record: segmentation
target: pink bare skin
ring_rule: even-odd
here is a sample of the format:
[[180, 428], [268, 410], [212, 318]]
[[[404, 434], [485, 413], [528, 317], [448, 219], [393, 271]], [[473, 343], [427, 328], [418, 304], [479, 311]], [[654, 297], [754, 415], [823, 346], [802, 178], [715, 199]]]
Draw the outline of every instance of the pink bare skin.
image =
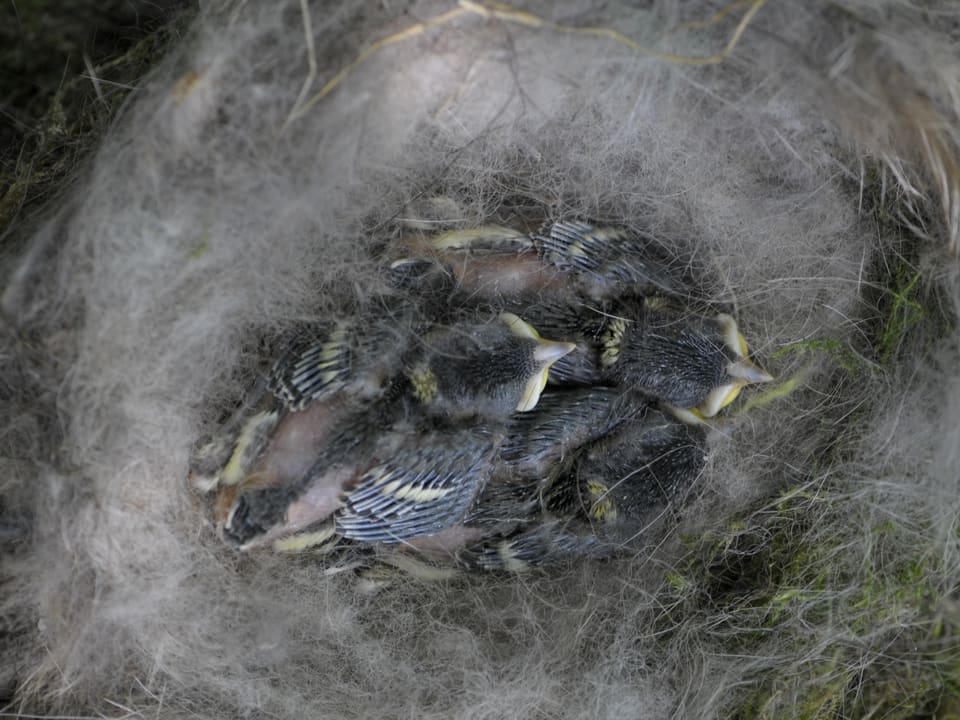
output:
[[513, 254], [497, 254], [478, 256], [464, 255], [461, 260], [447, 256], [445, 260], [462, 288], [471, 292], [485, 296], [512, 295], [534, 292], [560, 290], [565, 286], [565, 279], [557, 270], [542, 262], [534, 253], [525, 252]]
[[[314, 402], [303, 410], [287, 414], [276, 428], [267, 447], [249, 474], [239, 485], [222, 487], [216, 500], [215, 515], [220, 525], [224, 523], [239, 494], [245, 489], [268, 486], [280, 486], [296, 482], [313, 467], [315, 459], [335, 426], [342, 418], [345, 408], [341, 401]], [[250, 543], [249, 548], [267, 544], [278, 538], [297, 532], [331, 515], [341, 506], [340, 495], [346, 485], [355, 478], [358, 468], [354, 465], [345, 466], [335, 465], [317, 476], [303, 494], [287, 508], [286, 521]]]
[[344, 411], [342, 402], [313, 402], [304, 410], [288, 413], [281, 421], [275, 430], [270, 442], [259, 460], [252, 470], [251, 475], [261, 474], [275, 477], [277, 485], [295, 481], [310, 469], [317, 454], [329, 437], [331, 430], [341, 418]]
[[272, 527], [268, 532], [244, 546], [248, 549], [270, 544], [275, 540], [301, 531], [312, 525], [329, 517], [342, 506], [341, 492], [357, 476], [357, 468], [352, 466], [344, 466], [336, 465], [315, 479], [304, 494], [288, 506], [285, 523]]

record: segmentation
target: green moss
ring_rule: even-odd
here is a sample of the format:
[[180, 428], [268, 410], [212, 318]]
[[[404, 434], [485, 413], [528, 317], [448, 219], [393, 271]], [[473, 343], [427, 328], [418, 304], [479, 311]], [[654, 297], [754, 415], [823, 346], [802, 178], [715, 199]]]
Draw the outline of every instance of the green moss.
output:
[[940, 610], [948, 600], [937, 583], [940, 571], [935, 558], [926, 557], [915, 535], [917, 527], [904, 528], [892, 519], [875, 524], [867, 530], [848, 496], [812, 483], [801, 491], [794, 490], [731, 521], [722, 532], [708, 533], [692, 544], [684, 562], [673, 570], [665, 585], [672, 606], [683, 610], [665, 615], [665, 623], [702, 616], [712, 652], [734, 656], [769, 656], [776, 659], [730, 694], [730, 716], [743, 719], [906, 718], [934, 717], [931, 708], [949, 707], [948, 701], [960, 687], [960, 645], [952, 656], [943, 650], [955, 641], [960, 617], [948, 617]]
[[668, 571], [665, 575], [665, 580], [674, 592], [682, 593], [687, 584], [687, 579], [679, 573], [672, 571]]
[[202, 233], [196, 245], [192, 248], [188, 254], [188, 260], [194, 260], [200, 258], [209, 250], [209, 231], [205, 229]]
[[[856, 442], [856, 429], [873, 410], [866, 402], [845, 418], [845, 431], [821, 448], [804, 484], [758, 504], [728, 521], [722, 530], [685, 541], [686, 559], [673, 572], [684, 581], [669, 580], [664, 586], [672, 611], [663, 619], [695, 633], [711, 654], [735, 658], [763, 658], [726, 697], [726, 716], [742, 719], [831, 720], [861, 718], [908, 719], [960, 717], [960, 609], [940, 581], [949, 574], [937, 531], [914, 518], [876, 520], [876, 509], [884, 500], [849, 494], [839, 472]], [[870, 265], [863, 286], [863, 315], [856, 319], [863, 332], [849, 341], [831, 337], [810, 338], [778, 349], [769, 359], [790, 371], [786, 379], [745, 401], [739, 412], [745, 412], [796, 392], [813, 368], [832, 368], [833, 393], [842, 397], [848, 384], [873, 383], [898, 374], [901, 363], [920, 360], [955, 330], [956, 322], [935, 283], [922, 272], [921, 245], [901, 224], [895, 198], [881, 196], [879, 175], [866, 183], [863, 214], [881, 226], [884, 238], [900, 238]]]
[[770, 355], [771, 360], [778, 360], [792, 356], [797, 357], [815, 354], [824, 354], [832, 358], [838, 366], [850, 371], [855, 372], [873, 368], [868, 363], [854, 352], [845, 342], [835, 338], [813, 338], [789, 344], [781, 348]]
[[887, 287], [887, 296], [881, 306], [881, 315], [875, 341], [877, 350], [881, 363], [888, 364], [901, 347], [909, 331], [924, 319], [926, 313], [924, 307], [918, 299], [920, 272], [912, 269], [904, 262], [899, 262], [894, 268]]
[[774, 683], [755, 692], [749, 697], [735, 716], [739, 720], [834, 720], [843, 716], [842, 711], [849, 684], [845, 677], [832, 677], [833, 667], [829, 665], [821, 667], [814, 675], [820, 679], [815, 685], [804, 688], [800, 695], [788, 694], [788, 688], [781, 688]]
[[[874, 223], [883, 237], [894, 240], [873, 261], [867, 270], [862, 299], [873, 312], [867, 312], [862, 323], [869, 346], [863, 352], [870, 352], [882, 367], [890, 367], [903, 358], [905, 349], [913, 356], [926, 351], [932, 342], [947, 336], [956, 326], [956, 320], [946, 308], [950, 307], [936, 282], [922, 271], [924, 254], [930, 251], [930, 245], [917, 237], [914, 227], [936, 227], [936, 221], [924, 215], [923, 203], [905, 205], [897, 192], [889, 192], [889, 185], [884, 179], [883, 165], [875, 165], [865, 173], [862, 186], [858, 187], [862, 203], [861, 216]], [[910, 224], [905, 223], [904, 216], [910, 217]]]

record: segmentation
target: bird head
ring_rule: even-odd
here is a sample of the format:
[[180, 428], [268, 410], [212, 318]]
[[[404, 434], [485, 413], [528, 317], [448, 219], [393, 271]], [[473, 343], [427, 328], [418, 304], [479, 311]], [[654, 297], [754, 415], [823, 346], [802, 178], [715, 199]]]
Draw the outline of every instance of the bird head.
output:
[[531, 340], [534, 344], [532, 352], [534, 371], [527, 381], [520, 399], [516, 407], [516, 412], [526, 412], [532, 410], [536, 405], [547, 382], [550, 367], [558, 360], [572, 351], [576, 348], [576, 344], [571, 342], [562, 342], [543, 339], [531, 325], [512, 313], [504, 312], [499, 315], [500, 320], [505, 323], [515, 336]]
[[713, 417], [722, 409], [734, 401], [743, 387], [752, 384], [770, 382], [774, 377], [755, 364], [749, 359], [747, 341], [739, 330], [736, 320], [729, 314], [721, 313], [716, 316], [715, 321], [723, 332], [724, 345], [731, 355], [731, 359], [726, 368], [727, 382], [713, 389], [699, 406], [694, 409], [695, 413], [705, 418]]

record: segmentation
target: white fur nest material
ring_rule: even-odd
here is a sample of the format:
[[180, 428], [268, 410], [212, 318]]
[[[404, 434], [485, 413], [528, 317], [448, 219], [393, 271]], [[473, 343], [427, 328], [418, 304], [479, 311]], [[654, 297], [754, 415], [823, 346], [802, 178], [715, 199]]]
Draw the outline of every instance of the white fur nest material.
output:
[[[693, 256], [707, 270], [716, 299], [731, 303], [760, 361], [793, 343], [829, 338], [870, 366], [867, 320], [877, 314], [870, 274], [900, 250], [906, 231], [924, 259], [924, 281], [953, 313], [958, 294], [950, 248], [957, 245], [960, 170], [958, 11], [896, 2], [638, 3], [528, 3], [494, 13], [469, 3], [311, 3], [222, 2], [204, 8], [183, 43], [138, 88], [96, 155], [95, 164], [9, 272], [3, 308], [18, 325], [5, 338], [3, 379], [12, 408], [3, 414], [3, 509], [12, 524], [29, 517], [29, 538], [4, 545], [0, 680], [18, 690], [11, 711], [130, 717], [536, 718], [722, 716], [740, 679], [763, 670], [763, 661], [741, 662], [713, 637], [696, 635], [707, 610], [675, 615], [676, 633], [662, 633], [664, 572], [679, 554], [678, 529], [640, 558], [514, 578], [470, 577], [432, 584], [414, 580], [365, 596], [349, 573], [325, 576], [321, 560], [233, 553], [215, 538], [201, 502], [184, 483], [191, 444], [245, 390], [272, 339], [295, 322], [340, 308], [370, 287], [370, 249], [410, 217], [447, 227], [483, 223], [507, 206], [636, 226]], [[689, 534], [725, 526], [729, 514], [819, 475], [850, 490], [850, 519], [896, 518], [937, 562], [945, 597], [959, 580], [955, 529], [960, 412], [960, 366], [951, 329], [933, 348], [901, 351], [889, 370], [839, 382], [831, 355], [781, 354], [769, 369], [799, 382], [793, 393], [745, 412], [714, 440], [710, 469], [683, 524]], [[879, 187], [897, 222], [879, 226], [863, 204]], [[847, 535], [850, 563], [864, 552], [855, 527], [822, 528]], [[837, 436], [845, 437], [845, 454], [833, 464], [821, 452]]]

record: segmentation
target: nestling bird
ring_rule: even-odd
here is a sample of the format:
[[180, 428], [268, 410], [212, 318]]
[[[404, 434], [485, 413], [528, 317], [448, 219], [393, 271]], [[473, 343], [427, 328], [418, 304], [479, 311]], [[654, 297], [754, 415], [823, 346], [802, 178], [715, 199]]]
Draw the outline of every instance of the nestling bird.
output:
[[515, 410], [522, 411], [534, 408], [552, 363], [575, 348], [573, 344], [542, 339], [534, 327], [510, 312], [488, 320], [473, 316], [452, 318], [448, 323], [426, 323], [415, 310], [401, 311], [390, 317], [364, 318], [327, 324], [324, 332], [296, 345], [275, 364], [269, 384], [286, 408], [297, 411], [313, 401], [346, 392], [356, 401], [376, 400], [388, 390], [392, 393], [408, 392], [428, 412], [435, 415], [506, 415]]
[[649, 402], [645, 397], [616, 388], [576, 388], [572, 389], [553, 389], [545, 393], [534, 411], [512, 416], [506, 425], [491, 477], [465, 516], [462, 524], [438, 536], [421, 538], [411, 544], [420, 552], [452, 558], [462, 547], [486, 538], [510, 535], [542, 519], [544, 490], [561, 473], [568, 470], [581, 448], [605, 436], [621, 423], [645, 415]]
[[690, 426], [655, 408], [647, 398], [612, 387], [549, 391], [533, 413], [514, 418], [503, 441], [495, 469], [462, 520], [439, 533], [417, 537], [409, 543], [409, 549], [431, 559], [452, 559], [469, 568], [517, 572], [578, 557], [612, 557], [629, 549], [652, 518], [680, 499], [698, 477], [705, 463], [705, 431], [702, 425]]
[[501, 535], [486, 537], [481, 541], [459, 548], [455, 554], [456, 561], [462, 566], [474, 570], [520, 573], [536, 568], [584, 557], [600, 558], [611, 557], [616, 553], [616, 547], [599, 541], [586, 524], [548, 518], [517, 528], [512, 532]]
[[745, 385], [771, 381], [772, 377], [749, 360], [747, 344], [734, 318], [724, 313], [704, 317], [659, 297], [631, 297], [597, 305], [586, 304], [579, 307], [543, 305], [528, 308], [528, 317], [546, 331], [576, 340], [578, 349], [553, 367], [550, 380], [562, 384], [608, 384], [632, 388], [678, 408], [692, 408], [703, 417], [712, 417], [734, 400]]
[[190, 480], [195, 487], [205, 492], [222, 484], [228, 486], [239, 484], [276, 433], [283, 437], [292, 425], [301, 436], [306, 432], [314, 437], [314, 446], [325, 441], [314, 419], [329, 414], [322, 408], [315, 408], [306, 423], [303, 418], [288, 421], [279, 432], [278, 427], [288, 414], [298, 412], [315, 403], [335, 400], [329, 409], [367, 403], [381, 397], [401, 368], [406, 349], [417, 330], [415, 307], [394, 303], [388, 316], [383, 310], [385, 303], [381, 302], [371, 309], [354, 317], [323, 321], [297, 333], [267, 373], [259, 378], [229, 419], [215, 432], [214, 437], [196, 449], [191, 459]]
[[363, 427], [364, 417], [356, 415], [348, 424], [348, 430], [340, 430], [315, 452], [313, 464], [293, 481], [278, 484], [270, 475], [273, 469], [266, 465], [241, 485], [222, 525], [227, 540], [244, 549], [279, 541], [288, 543], [290, 537], [330, 520], [336, 534], [357, 541], [395, 543], [414, 536], [436, 533], [460, 520], [491, 472], [498, 435], [471, 424], [422, 432], [403, 422], [390, 427]]
[[613, 557], [636, 548], [648, 526], [671, 505], [679, 504], [701, 473], [706, 460], [706, 438], [703, 426], [690, 426], [646, 404], [643, 412], [616, 425], [614, 430], [575, 455], [570, 465], [545, 488], [532, 489], [532, 483], [491, 482], [469, 513], [457, 539], [465, 538], [461, 545], [447, 549], [461, 564], [477, 569], [517, 572], [578, 557]]
[[402, 387], [430, 414], [451, 417], [462, 417], [470, 415], [505, 418], [513, 412], [528, 412], [535, 407], [546, 384], [550, 367], [559, 359], [576, 348], [573, 343], [543, 339], [533, 326], [511, 313], [503, 312], [490, 322], [459, 323], [451, 326], [438, 326], [426, 334], [419, 343], [417, 352], [405, 361], [403, 375], [406, 387]]
[[663, 254], [655, 251], [653, 241], [623, 229], [600, 227], [580, 222], [565, 221], [544, 225], [539, 232], [529, 235], [513, 229], [495, 225], [451, 231], [410, 245], [413, 255], [400, 258], [390, 264], [388, 274], [394, 284], [406, 288], [416, 288], [428, 295], [439, 297], [523, 303], [524, 299], [537, 296], [574, 298], [577, 294], [596, 300], [618, 296], [626, 289], [639, 293], [655, 292], [673, 294], [681, 292], [682, 284], [669, 269]]
[[[648, 412], [649, 400], [638, 394], [616, 388], [574, 388], [570, 389], [553, 389], [545, 393], [534, 411], [514, 414], [506, 424], [497, 426], [500, 438], [490, 477], [461, 521], [439, 532], [412, 537], [407, 544], [410, 550], [428, 558], [451, 560], [462, 555], [461, 563], [480, 552], [478, 543], [492, 547], [505, 538], [533, 530], [544, 520], [542, 492], [557, 474], [569, 469], [581, 448], [605, 436], [622, 423], [644, 416]], [[517, 541], [530, 549], [539, 541], [531, 538]], [[489, 425], [473, 426], [485, 434], [491, 433]], [[576, 546], [592, 544], [588, 537], [575, 541]], [[483, 566], [490, 567], [494, 561], [488, 557]], [[539, 534], [544, 541], [549, 535]], [[518, 568], [521, 561], [512, 564]]]
[[569, 463], [580, 448], [606, 436], [624, 422], [643, 417], [647, 411], [651, 400], [635, 392], [614, 387], [564, 388], [554, 387], [545, 392], [535, 410], [512, 418], [501, 450], [497, 474], [516, 478], [536, 478], [544, 481], [559, 472], [565, 463]]
[[569, 275], [540, 259], [527, 236], [518, 236], [518, 248], [484, 249], [448, 249], [436, 250], [430, 247], [422, 248], [419, 255], [402, 257], [393, 261], [387, 269], [387, 281], [395, 287], [415, 291], [422, 297], [431, 299], [434, 306], [449, 304], [462, 306], [480, 302], [505, 303], [515, 302], [522, 308], [524, 298], [541, 294], [554, 296], [570, 294]]
[[[248, 452], [242, 464], [236, 459], [248, 443], [243, 434], [238, 438], [236, 450], [226, 468], [237, 465], [239, 470], [222, 473], [215, 501], [214, 517], [225, 537], [240, 546], [276, 527], [290, 522], [289, 532], [302, 529], [331, 515], [333, 505], [325, 509], [321, 504], [336, 502], [336, 497], [310, 498], [308, 502], [320, 511], [312, 516], [287, 517], [290, 506], [304, 494], [306, 478], [317, 463], [325, 463], [330, 484], [334, 475], [345, 482], [350, 455], [362, 452], [369, 443], [374, 420], [342, 398], [314, 401], [307, 408], [298, 411], [261, 413], [278, 418], [259, 444], [259, 451], [251, 458]], [[288, 534], [279, 530], [270, 535], [269, 540]]]
[[553, 266], [566, 272], [576, 274], [581, 291], [594, 300], [621, 295], [625, 289], [637, 294], [661, 293], [676, 294], [683, 290], [682, 285], [674, 275], [666, 258], [657, 250], [652, 238], [621, 228], [598, 227], [587, 223], [575, 221], [563, 221], [545, 225], [531, 238], [540, 257]]
[[[703, 426], [686, 424], [669, 414], [650, 408], [645, 417], [622, 423], [614, 433], [596, 442], [577, 458], [569, 472], [557, 480], [546, 493], [545, 507], [559, 516], [584, 518], [591, 523], [599, 537], [606, 541], [622, 540], [623, 528], [632, 530], [640, 524], [648, 522], [666, 507], [682, 498], [702, 472], [706, 459], [706, 432]], [[612, 528], [619, 528], [615, 537]]]
[[274, 364], [269, 377], [270, 389], [288, 410], [300, 410], [312, 401], [330, 397], [341, 392], [348, 394], [358, 401], [372, 400], [381, 396], [389, 383], [399, 371], [413, 341], [428, 325], [410, 303], [383, 298], [353, 317], [323, 322], [298, 336]]
[[422, 535], [433, 534], [450, 526], [462, 518], [491, 473], [495, 451], [500, 439], [499, 433], [474, 424], [424, 433], [393, 433], [380, 438], [372, 455], [376, 463], [364, 471], [344, 495], [345, 506], [336, 516], [337, 528], [347, 537], [358, 541], [390, 543]]

